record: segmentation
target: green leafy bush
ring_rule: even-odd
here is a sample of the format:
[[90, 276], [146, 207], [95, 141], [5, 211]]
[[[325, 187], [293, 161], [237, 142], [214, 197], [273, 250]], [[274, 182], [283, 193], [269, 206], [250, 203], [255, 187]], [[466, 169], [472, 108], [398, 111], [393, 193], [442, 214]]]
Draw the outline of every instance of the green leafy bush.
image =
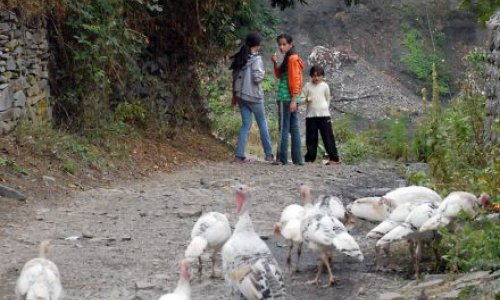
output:
[[479, 220], [472, 220], [471, 216], [467, 215], [466, 213], [462, 213], [459, 217], [460, 223], [462, 223], [461, 228], [458, 232], [451, 232], [446, 228], [439, 228], [442, 235], [442, 243], [445, 253], [443, 257], [447, 263], [448, 269], [455, 272], [460, 271], [465, 272], [479, 270], [495, 270], [500, 268], [500, 223], [497, 216], [497, 220], [487, 218], [485, 214], [481, 215]]
[[[411, 74], [417, 78], [429, 84], [431, 83], [431, 76], [433, 63], [437, 65], [438, 71], [440, 75], [438, 79], [439, 83], [439, 94], [448, 94], [449, 92], [448, 82], [450, 77], [443, 66], [444, 59], [437, 48], [435, 52], [426, 50], [425, 40], [424, 39], [418, 30], [409, 26], [405, 26], [405, 35], [402, 43], [407, 50], [407, 53], [402, 56], [401, 60]], [[445, 37], [443, 33], [439, 33], [437, 37], [441, 44], [444, 44]]]
[[408, 131], [409, 121], [409, 117], [402, 117], [400, 118], [392, 118], [385, 121], [381, 123], [380, 128], [377, 132], [380, 134], [381, 138], [380, 141], [382, 142], [377, 146], [380, 148], [381, 152], [385, 154], [389, 157], [395, 159], [402, 159], [403, 161], [407, 161], [409, 157], [410, 147], [408, 146], [410, 143], [410, 139]]
[[64, 160], [61, 164], [61, 169], [70, 174], [75, 175], [77, 171], [77, 166], [75, 162], [71, 160], [67, 159], [69, 160]]
[[362, 135], [355, 135], [354, 137], [340, 144], [340, 156], [343, 162], [349, 164], [353, 164], [358, 163], [374, 156], [375, 154], [375, 149], [370, 143], [368, 139]]
[[115, 110], [114, 114], [115, 116], [115, 120], [119, 122], [123, 122], [133, 124], [141, 124], [145, 121], [146, 117], [146, 109], [140, 105], [137, 99], [130, 102], [127, 101], [119, 103]]

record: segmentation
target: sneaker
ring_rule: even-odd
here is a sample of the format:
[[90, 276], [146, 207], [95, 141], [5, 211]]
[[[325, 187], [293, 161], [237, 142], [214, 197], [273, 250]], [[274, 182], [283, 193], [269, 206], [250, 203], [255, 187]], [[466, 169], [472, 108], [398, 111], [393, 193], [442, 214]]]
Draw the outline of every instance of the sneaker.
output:
[[250, 163], [254, 162], [256, 160], [247, 157], [241, 158], [243, 157], [235, 157], [233, 161], [233, 163], [239, 163], [243, 164]]
[[268, 155], [265, 157], [265, 161], [270, 162], [274, 162], [275, 160], [273, 155]]
[[326, 165], [338, 165], [342, 163], [340, 159], [336, 160], [330, 160], [323, 164]]

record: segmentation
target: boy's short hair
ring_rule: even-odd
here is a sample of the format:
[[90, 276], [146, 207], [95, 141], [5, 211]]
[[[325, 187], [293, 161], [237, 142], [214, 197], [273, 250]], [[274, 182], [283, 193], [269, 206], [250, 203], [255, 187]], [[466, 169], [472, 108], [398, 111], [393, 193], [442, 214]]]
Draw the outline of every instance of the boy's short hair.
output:
[[311, 78], [314, 74], [316, 74], [320, 76], [324, 76], [325, 74], [324, 68], [319, 65], [313, 65], [310, 70], [310, 74]]

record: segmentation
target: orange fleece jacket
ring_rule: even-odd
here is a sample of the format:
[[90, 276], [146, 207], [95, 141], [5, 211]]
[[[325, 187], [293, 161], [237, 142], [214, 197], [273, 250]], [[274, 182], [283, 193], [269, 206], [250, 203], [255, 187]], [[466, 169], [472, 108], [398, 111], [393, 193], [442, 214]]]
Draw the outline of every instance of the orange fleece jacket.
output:
[[[292, 54], [288, 59], [288, 83], [290, 94], [292, 98], [300, 94], [303, 82], [302, 76], [303, 62], [301, 58], [300, 58], [298, 54]], [[277, 63], [274, 67], [274, 72], [277, 78], [281, 78], [281, 72]]]

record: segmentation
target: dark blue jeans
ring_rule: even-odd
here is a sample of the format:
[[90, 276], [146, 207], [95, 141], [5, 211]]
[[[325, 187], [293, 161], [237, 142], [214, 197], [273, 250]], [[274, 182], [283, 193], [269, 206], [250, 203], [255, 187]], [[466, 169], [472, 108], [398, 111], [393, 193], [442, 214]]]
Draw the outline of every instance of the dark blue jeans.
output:
[[292, 113], [289, 108], [291, 102], [286, 102], [278, 101], [278, 115], [279, 119], [280, 139], [280, 144], [279, 144], [277, 157], [282, 164], [288, 164], [288, 139], [289, 133], [291, 136], [291, 152], [292, 162], [299, 165], [303, 164], [301, 152], [301, 145], [300, 128], [298, 112], [296, 111]]

